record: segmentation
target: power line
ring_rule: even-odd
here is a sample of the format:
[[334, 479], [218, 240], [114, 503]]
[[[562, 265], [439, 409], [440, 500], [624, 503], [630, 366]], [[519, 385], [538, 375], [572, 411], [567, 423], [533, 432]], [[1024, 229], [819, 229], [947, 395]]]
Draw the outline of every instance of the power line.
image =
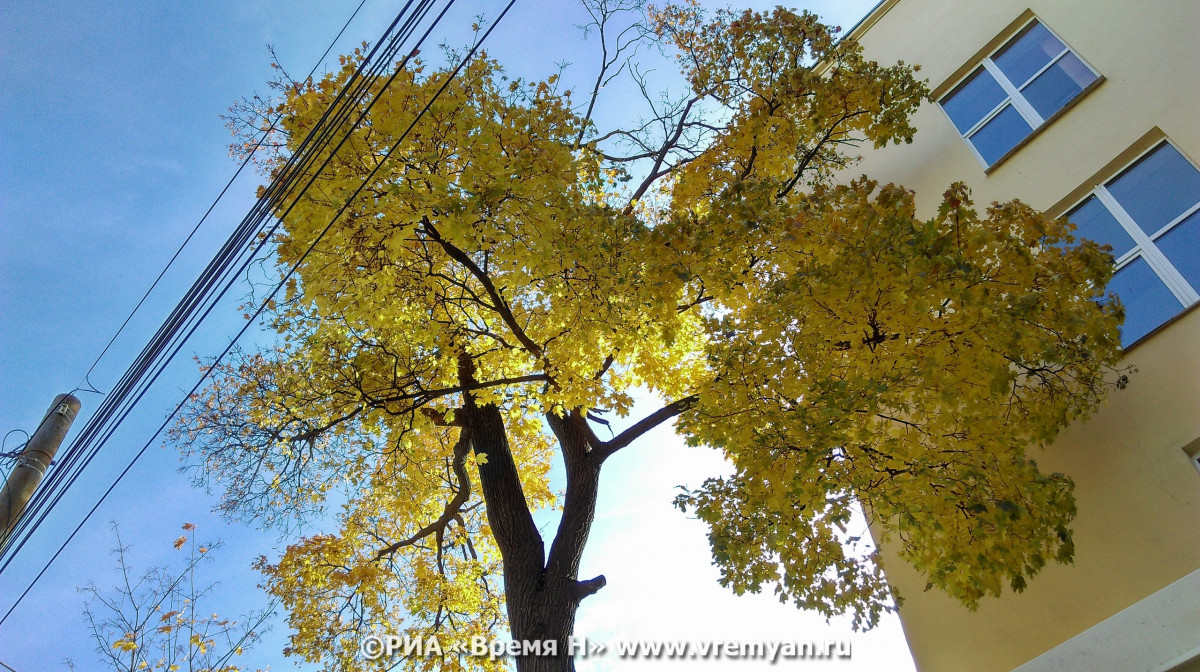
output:
[[[432, 0], [423, 0], [414, 12], [408, 13], [414, 2], [409, 0], [310, 132], [279, 170], [276, 177], [169, 316], [69, 448], [62, 465], [38, 492], [12, 536], [20, 540], [6, 549], [8, 557], [0, 568], [3, 573], [27, 540], [99, 451], [202, 322], [269, 241], [279, 224], [278, 220], [268, 229], [267, 224], [296, 184], [307, 174], [314, 175], [298, 194], [298, 199], [366, 115], [362, 113], [315, 172], [310, 169], [357, 106], [432, 6]], [[244, 259], [234, 272], [229, 270], [239, 258]], [[215, 289], [223, 280], [224, 288], [214, 294]], [[382, 58], [375, 58], [385, 43]], [[404, 19], [402, 30], [395, 29]]]
[[[116, 486], [122, 478], [126, 475], [136, 462], [154, 442], [154, 440], [169, 423], [176, 413], [181, 409], [187, 398], [191, 396], [207, 378], [211, 368], [203, 373], [200, 379], [192, 389], [176, 407], [124, 469], [118, 476], [84, 518], [50, 559], [18, 599], [12, 606], [2, 619], [0, 617], [0, 624], [3, 623], [36, 582], [41, 577], [51, 564], [65, 548], [82, 527], [103, 502]], [[389, 43], [389, 48], [384, 50], [386, 54], [378, 61], [384, 64], [383, 68], [390, 64], [392, 58], [398, 50], [403, 41], [412, 34], [419, 23], [428, 13], [432, 6], [432, 2], [426, 1], [419, 6], [416, 12], [413, 13], [405, 23], [404, 27], [395, 35]], [[276, 229], [281, 221], [289, 214], [291, 210], [299, 200], [300, 196], [308, 189], [315, 180], [321, 169], [323, 169], [349, 137], [354, 128], [363, 120], [370, 109], [370, 105], [358, 118], [355, 123], [344, 136], [322, 164], [312, 175], [308, 182], [303, 188], [284, 213], [280, 215], [276, 225], [272, 227], [268, 235]], [[245, 332], [254, 321], [263, 311], [268, 304], [265, 301], [256, 313], [246, 322], [230, 344], [225, 349], [218, 358], [218, 361], [226, 355], [232, 348], [236, 342]], [[422, 37], [417, 46], [419, 47], [433, 30], [455, 0], [451, 0]], [[411, 51], [384, 86], [385, 88], [395, 77], [411, 57], [412, 53]], [[103, 440], [107, 439], [115, 429], [117, 424], [125, 417], [132, 408], [131, 404], [125, 411], [116, 424], [113, 425], [105, 436]], [[393, 30], [402, 17], [405, 12], [412, 3], [410, 2], [401, 11], [401, 13], [389, 28], [389, 32]], [[233, 283], [236, 279], [236, 275], [231, 277], [226, 287], [222, 290], [222, 294], [231, 287]], [[366, 59], [370, 62], [378, 49], [378, 45], [385, 41], [381, 40], [376, 47]], [[215, 305], [215, 302], [210, 305], [200, 319], [203, 320]], [[145, 393], [147, 388], [143, 388], [133, 403], [136, 404]], [[238, 275], [253, 258], [252, 257], [243, 264], [242, 268], [238, 270]], [[200, 325], [198, 320], [189, 332], [188, 336]], [[182, 346], [182, 340], [171, 355], [174, 356]], [[349, 82], [343, 90], [350, 90], [353, 82]], [[278, 290], [278, 286], [271, 294], [267, 301], [271, 299]], [[155, 374], [155, 379], [161, 372], [161, 368]], [[310, 133], [306, 140], [313, 137], [314, 133]], [[363, 82], [373, 81], [372, 76]], [[323, 119], [329, 115], [328, 109]], [[42, 522], [38, 519], [37, 523]], [[356, 191], [355, 195], [360, 192]], [[341, 211], [338, 214], [340, 217]], [[89, 458], [93, 457], [94, 453]], [[370, 103], [373, 105], [374, 101]]]
[[[91, 384], [89, 377], [101, 360], [177, 259], [242, 172], [265, 141], [275, 129], [277, 123], [282, 117], [282, 113], [278, 113], [247, 153], [244, 159], [196, 224], [182, 242], [138, 302], [130, 312], [93, 362], [75, 389], [80, 390], [98, 392]], [[312, 77], [365, 4], [366, 0], [360, 0], [358, 5], [308, 73], [307, 78]], [[86, 383], [89, 387], [83, 388]]]
[[[268, 242], [270, 232], [263, 233], [271, 214], [286, 194], [303, 175], [362, 96], [363, 86], [360, 80], [356, 87], [346, 86], [322, 117], [322, 122], [332, 121], [309, 134], [281, 169], [279, 174], [185, 295], [70, 446], [60, 465], [37, 493], [11, 536], [18, 541], [5, 549], [6, 558], [0, 572], [4, 571], [28, 539], [86, 467], [175, 355], [186, 340], [234, 282], [228, 279], [225, 289], [214, 296], [213, 291], [222, 279], [231, 277], [230, 269], [238, 258], [245, 257], [245, 261], [233, 274], [240, 274]], [[385, 39], [414, 2], [409, 0], [384, 34]], [[178, 334], [190, 323], [194, 326], [181, 339]], [[177, 345], [168, 357], [162, 357], [173, 342]], [[259, 237], [257, 246], [251, 247], [257, 233]], [[375, 54], [383, 40], [370, 52]], [[342, 100], [350, 100], [346, 105], [338, 106]]]
[[[126, 467], [42, 569], [0, 621], [0, 625], [4, 622], [36, 582], [65, 548], [104, 500], [168, 424], [192, 395], [199, 389], [215, 366], [230, 352], [240, 338], [267, 308], [272, 302], [275, 296], [295, 273], [323, 237], [332, 227], [353, 201], [357, 198], [383, 166], [437, 99], [481, 47], [491, 33], [513, 6], [517, 0], [510, 0], [496, 19], [458, 64], [404, 132], [388, 150], [355, 191], [338, 210], [304, 253], [281, 279], [209, 368], [205, 370], [192, 389], [177, 406]], [[312, 185], [320, 171], [332, 158], [349, 137], [352, 132], [368, 113], [378, 99], [377, 95], [367, 106], [355, 123], [309, 180], [296, 198], [279, 217], [277, 222], [271, 230], [274, 231], [299, 201], [299, 197]], [[383, 86], [381, 91], [387, 88], [422, 44], [452, 5], [455, 0], [451, 0], [422, 36], [417, 45], [394, 70], [391, 76]], [[428, 12], [431, 4], [423, 3], [424, 9], [419, 8], [417, 14], [417, 24]], [[214, 305], [210, 305], [201, 320], [212, 310]], [[399, 42], [393, 39], [393, 44], [399, 47]], [[193, 332], [198, 323], [191, 328]], [[411, 26], [415, 29], [416, 22]]]
[[[254, 152], [258, 150], [274, 129], [282, 115], [278, 113], [263, 132], [236, 170], [193, 228], [93, 362], [74, 391], [83, 390], [102, 394], [91, 385], [89, 376], [182, 252], [253, 157]], [[22, 538], [10, 556], [10, 560], [36, 527], [25, 521], [36, 519], [40, 521], [61, 497], [62, 493], [57, 486], [64, 479], [60, 474], [73, 472], [74, 459], [63, 460], [73, 455], [69, 448], [66, 456], [60, 459], [59, 467], [43, 485], [27, 507], [21, 523], [10, 536]], [[307, 78], [312, 77], [365, 4], [366, 0], [361, 0], [358, 5], [309, 72]], [[7, 560], [2, 567], [9, 566]]]
[[[181, 347], [267, 243], [275, 227], [265, 231], [270, 215], [317, 158], [360, 100], [370, 81], [377, 77], [379, 69], [370, 72], [364, 62], [355, 73], [358, 77], [347, 84], [324, 113], [317, 127], [307, 135], [265, 192], [158, 331], [72, 445], [70, 454], [47, 487], [39, 492], [39, 501], [31, 503], [30, 510], [14, 534], [21, 534], [20, 541], [10, 547], [11, 551], [0, 571], [4, 570], [32, 533], [68, 489], [177, 353]], [[410, 0], [384, 34], [385, 39], [413, 4]], [[240, 267], [231, 274], [229, 270], [239, 257], [245, 257]], [[386, 41], [382, 38], [368, 58], [372, 58]], [[223, 278], [226, 286], [214, 296], [214, 289]], [[257, 232], [259, 243], [246, 253]], [[183, 337], [178, 335], [190, 322], [191, 326]], [[400, 35], [392, 35], [392, 43], [404, 38]], [[163, 357], [173, 342], [176, 348]]]

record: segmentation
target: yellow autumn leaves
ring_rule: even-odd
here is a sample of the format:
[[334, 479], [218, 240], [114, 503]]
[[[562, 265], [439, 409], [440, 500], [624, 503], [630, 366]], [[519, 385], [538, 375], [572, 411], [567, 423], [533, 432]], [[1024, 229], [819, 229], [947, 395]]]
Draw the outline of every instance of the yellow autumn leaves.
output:
[[[337, 529], [305, 537], [259, 568], [290, 614], [292, 654], [343, 669], [361, 669], [356, 642], [368, 631], [459, 639], [500, 633], [506, 628], [500, 554], [492, 539], [475, 456], [460, 451], [456, 419], [466, 397], [500, 409], [528, 508], [555, 506], [548, 473], [557, 445], [543, 421], [547, 414], [629, 413], [637, 389], [666, 401], [688, 400], [677, 427], [690, 442], [723, 449], [736, 471], [681, 496], [677, 503], [706, 521], [722, 581], [739, 592], [774, 588], [781, 598], [829, 614], [851, 611], [861, 625], [873, 624], [890, 601], [875, 556], [850, 554], [843, 545], [846, 523], [860, 502], [930, 583], [970, 605], [1006, 584], [1016, 588], [1050, 559], [1069, 560], [1073, 503], [1067, 478], [1041, 474], [1025, 453], [1098, 404], [1117, 351], [1117, 307], [1100, 299], [1111, 265], [1098, 247], [1071, 243], [1068, 228], [1016, 202], [975, 211], [963, 186], [952, 186], [937, 217], [920, 221], [908, 190], [863, 179], [835, 187], [832, 177], [853, 162], [854, 142], [905, 142], [914, 132], [907, 120], [926, 94], [910, 67], [873, 64], [809, 14], [726, 12], [707, 17], [690, 4], [654, 13], [647, 32], [675, 49], [693, 96], [662, 124], [668, 134], [646, 154], [655, 165], [639, 189], [622, 186], [633, 165], [599, 147], [600, 131], [553, 82], [508, 82], [499, 64], [483, 56], [468, 65], [418, 119], [449, 73], [419, 65], [398, 74], [362, 125], [290, 212], [277, 241], [280, 269], [300, 265], [272, 319], [277, 347], [221, 367], [213, 385], [195, 398], [173, 436], [226, 491], [225, 512], [279, 524], [335, 506]], [[355, 65], [347, 58], [343, 69], [318, 82], [295, 85], [280, 104], [285, 138], [293, 149], [321, 116]], [[413, 669], [475, 669], [495, 662], [451, 657], [406, 660]], [[321, 232], [393, 144], [398, 148], [327, 234]]]

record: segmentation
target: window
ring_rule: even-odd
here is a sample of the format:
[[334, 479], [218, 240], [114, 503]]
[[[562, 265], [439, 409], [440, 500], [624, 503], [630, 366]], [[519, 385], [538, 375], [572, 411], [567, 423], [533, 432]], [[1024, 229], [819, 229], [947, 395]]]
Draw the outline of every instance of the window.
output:
[[1122, 345], [1129, 345], [1200, 299], [1200, 183], [1200, 171], [1171, 144], [1163, 141], [1108, 181], [1098, 186], [1067, 215], [1077, 227], [1077, 235], [1111, 247], [1118, 268], [1107, 289], [1120, 297], [1126, 313], [1122, 334]]
[[1098, 75], [1048, 29], [1035, 19], [992, 55], [983, 59], [979, 67], [940, 101], [942, 108], [984, 166], [992, 166], [1098, 79]]

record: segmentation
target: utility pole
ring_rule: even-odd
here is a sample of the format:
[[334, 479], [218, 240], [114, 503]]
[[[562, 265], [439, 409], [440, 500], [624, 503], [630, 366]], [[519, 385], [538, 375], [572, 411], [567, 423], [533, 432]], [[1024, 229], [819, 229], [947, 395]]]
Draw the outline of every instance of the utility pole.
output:
[[17, 463], [0, 492], [0, 522], [3, 526], [0, 536], [0, 551], [4, 548], [21, 515], [47, 470], [81, 406], [80, 400], [71, 394], [59, 394], [45, 416], [17, 459]]

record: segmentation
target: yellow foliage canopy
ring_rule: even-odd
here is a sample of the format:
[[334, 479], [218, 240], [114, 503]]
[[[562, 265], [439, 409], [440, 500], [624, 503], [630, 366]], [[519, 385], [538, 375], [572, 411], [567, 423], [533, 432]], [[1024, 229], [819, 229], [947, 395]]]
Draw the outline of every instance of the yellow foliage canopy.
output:
[[[952, 185], [936, 218], [917, 219], [910, 191], [864, 179], [834, 185], [858, 141], [880, 145], [912, 139], [908, 117], [927, 93], [908, 66], [875, 64], [808, 14], [702, 14], [690, 4], [653, 13], [645, 37], [674, 46], [692, 93], [660, 118], [662, 132], [596, 128], [589, 105], [577, 105], [555, 82], [506, 81], [499, 63], [478, 57], [433, 100], [449, 73], [410, 66], [377, 93], [375, 108], [288, 214], [277, 246], [280, 269], [299, 267], [273, 317], [279, 348], [222, 367], [215, 383], [196, 398], [174, 436], [227, 491], [228, 512], [266, 518], [312, 510], [341, 492], [340, 530], [303, 539], [260, 569], [290, 611], [294, 653], [354, 668], [363, 631], [465, 639], [510, 627], [516, 638], [560, 637], [580, 600], [604, 584], [576, 577], [603, 459], [671, 417], [690, 443], [718, 447], [736, 470], [681, 496], [676, 504], [705, 520], [722, 581], [740, 593], [772, 586], [785, 600], [829, 614], [849, 611], [871, 626], [890, 602], [875, 557], [848, 553], [842, 532], [856, 501], [865, 505], [876, 526], [931, 583], [972, 606], [1006, 582], [1017, 589], [1049, 559], [1070, 560], [1071, 481], [1040, 472], [1025, 452], [1097, 406], [1118, 351], [1119, 306], [1102, 296], [1112, 260], [1092, 243], [1073, 245], [1069, 227], [1016, 202], [975, 211], [963, 186]], [[316, 124], [358, 62], [350, 57], [341, 71], [287, 91], [283, 132], [292, 150]], [[628, 413], [638, 389], [662, 400], [663, 408], [607, 442], [598, 438], [587, 421], [592, 412]], [[548, 554], [528, 512], [555, 504], [565, 512]], [[546, 478], [556, 451], [567, 463], [567, 493], [557, 499]], [[409, 660], [410, 666], [446, 669], [492, 664], [483, 659]], [[380, 161], [383, 167], [326, 234], [328, 223]]]

